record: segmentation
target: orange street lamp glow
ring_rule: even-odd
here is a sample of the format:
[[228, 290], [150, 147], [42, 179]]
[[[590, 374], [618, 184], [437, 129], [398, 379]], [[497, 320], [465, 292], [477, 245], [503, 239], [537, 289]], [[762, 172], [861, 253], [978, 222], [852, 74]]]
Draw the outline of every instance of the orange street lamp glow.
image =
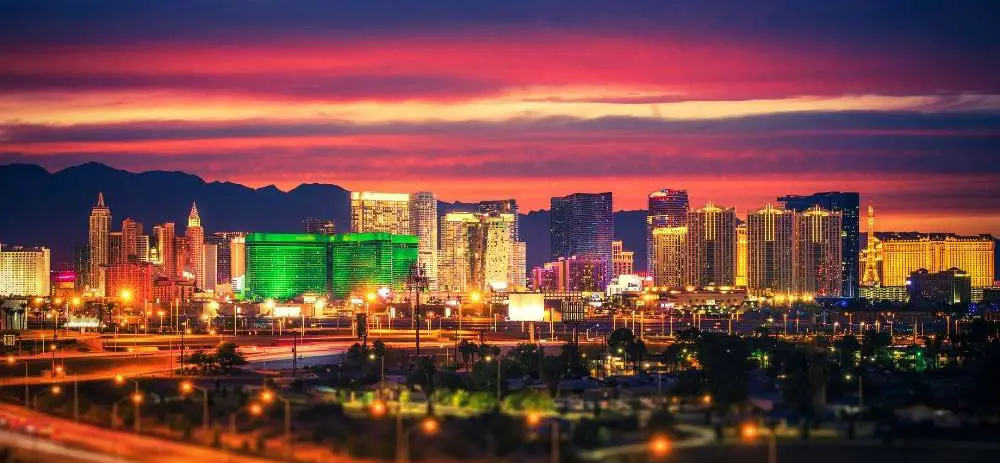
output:
[[123, 290], [121, 293], [121, 298], [126, 302], [130, 301], [132, 296], [130, 291], [128, 290]]
[[139, 404], [143, 401], [143, 397], [141, 393], [136, 392], [131, 396], [133, 403], [138, 404]]
[[439, 424], [435, 418], [429, 417], [424, 419], [421, 423], [421, 428], [424, 433], [429, 435], [434, 434], [439, 430]]
[[707, 394], [705, 394], [702, 398], [702, 402], [707, 405], [712, 403], [712, 399], [711, 395]]
[[78, 297], [73, 297], [72, 301], [72, 305], [76, 306], [80, 304], [81, 303], [81, 299]]
[[57, 385], [53, 385], [51, 389], [52, 394], [57, 395], [59, 395], [61, 392], [61, 386]]
[[271, 403], [274, 399], [274, 393], [268, 390], [263, 390], [260, 396], [261, 401], [265, 403]]
[[665, 436], [661, 435], [656, 435], [658, 436], [654, 436], [650, 443], [650, 449], [653, 454], [657, 456], [661, 456], [665, 455], [670, 452], [671, 447], [669, 439]]
[[123, 375], [119, 374], [117, 374], [114, 379], [115, 383], [120, 385], [124, 383], [125, 379]]
[[7, 363], [10, 364], [14, 364], [15, 362], [15, 357], [12, 355], [8, 355], [6, 359]]
[[257, 416], [261, 415], [263, 411], [263, 409], [261, 405], [257, 403], [253, 403], [252, 405], [251, 403], [249, 410], [252, 415]]
[[529, 426], [534, 426], [538, 425], [541, 419], [540, 414], [536, 412], [530, 412], [526, 417], [527, 422]]
[[756, 438], [758, 433], [758, 430], [755, 424], [747, 423], [742, 425], [740, 429], [740, 433], [741, 437], [745, 440], [752, 440]]
[[376, 294], [371, 292], [369, 292], [366, 296], [367, 300], [370, 301], [374, 301], [376, 298]]
[[470, 297], [471, 297], [472, 302], [479, 302], [481, 298], [481, 294], [478, 292], [472, 292]]
[[185, 394], [189, 393], [193, 390], [193, 386], [191, 382], [189, 381], [185, 381], [180, 384], [180, 389], [183, 394]]
[[373, 402], [370, 408], [371, 414], [376, 417], [382, 416], [387, 412], [386, 404], [380, 400]]

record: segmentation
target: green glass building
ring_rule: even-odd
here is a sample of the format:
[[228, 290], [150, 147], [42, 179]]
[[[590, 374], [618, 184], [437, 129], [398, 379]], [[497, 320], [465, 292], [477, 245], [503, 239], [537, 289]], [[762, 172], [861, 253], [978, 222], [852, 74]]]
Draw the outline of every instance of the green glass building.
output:
[[397, 235], [385, 233], [359, 233], [332, 235], [304, 234], [252, 233], [246, 236], [246, 263], [245, 298], [254, 300], [269, 299], [287, 300], [305, 293], [325, 294], [331, 299], [341, 299], [383, 287], [403, 291], [411, 269], [417, 260], [418, 237], [410, 235]]

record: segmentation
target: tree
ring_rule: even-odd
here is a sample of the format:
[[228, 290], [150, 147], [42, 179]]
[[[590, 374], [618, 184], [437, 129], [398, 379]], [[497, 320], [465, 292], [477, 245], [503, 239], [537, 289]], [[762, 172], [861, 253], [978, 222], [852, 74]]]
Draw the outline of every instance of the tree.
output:
[[470, 363], [474, 358], [474, 357], [480, 350], [476, 344], [467, 340], [462, 340], [458, 346], [458, 351], [461, 356], [464, 367], [468, 370]]
[[712, 405], [723, 411], [733, 405], [744, 402], [747, 397], [749, 363], [748, 359], [749, 355], [747, 344], [737, 337], [710, 333], [701, 335], [696, 345], [708, 391], [712, 397]]
[[418, 385], [427, 397], [428, 410], [428, 414], [433, 414], [433, 401], [432, 399], [435, 388], [435, 377], [437, 373], [436, 365], [432, 357], [421, 356], [410, 371], [407, 378], [407, 382], [412, 385]]
[[571, 342], [562, 344], [560, 351], [560, 356], [565, 367], [565, 376], [573, 378], [580, 378], [588, 375], [589, 372], [578, 349], [578, 345]]
[[536, 378], [540, 376], [540, 365], [542, 356], [542, 352], [536, 344], [526, 342], [518, 344], [515, 348], [508, 352], [507, 357], [512, 360], [511, 370], [511, 374], [517, 376], [531, 376]]
[[787, 361], [784, 368], [785, 380], [782, 384], [782, 391], [785, 401], [797, 412], [803, 416], [803, 437], [807, 437], [809, 427], [818, 413], [829, 377], [829, 369], [822, 354], [810, 354], [798, 349]]
[[561, 356], [543, 356], [541, 363], [541, 379], [546, 385], [549, 394], [553, 399], [557, 397], [559, 384], [565, 372], [566, 368], [565, 364]]
[[626, 350], [636, 372], [640, 371], [640, 367], [643, 360], [648, 352], [645, 343], [640, 339], [636, 339], [627, 346]]
[[246, 364], [247, 362], [242, 354], [238, 350], [238, 345], [234, 342], [224, 342], [218, 346], [215, 356], [216, 359], [220, 368], [227, 372], [231, 371], [232, 367]]
[[199, 349], [190, 354], [185, 360], [188, 364], [198, 369], [202, 372], [206, 371], [212, 366], [218, 364], [215, 354], [206, 353], [204, 350]]

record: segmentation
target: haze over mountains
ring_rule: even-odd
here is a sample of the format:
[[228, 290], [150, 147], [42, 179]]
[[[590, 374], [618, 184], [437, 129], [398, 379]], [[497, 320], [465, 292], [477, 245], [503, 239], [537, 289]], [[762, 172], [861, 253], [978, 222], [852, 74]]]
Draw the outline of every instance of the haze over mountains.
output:
[[[174, 220], [181, 234], [192, 202], [196, 202], [207, 232], [226, 231], [302, 232], [302, 219], [309, 217], [334, 218], [338, 231], [349, 231], [350, 210], [349, 191], [341, 186], [326, 184], [303, 184], [285, 193], [272, 185], [256, 189], [229, 182], [206, 182], [197, 176], [180, 172], [156, 171], [134, 173], [91, 162], [54, 172], [32, 164], [13, 164], [0, 166], [0, 205], [7, 220], [0, 230], [0, 242], [25, 245], [44, 245], [53, 249], [53, 263], [70, 262], [74, 245], [86, 244], [89, 213], [99, 192], [103, 192], [113, 215], [113, 229], [118, 229], [123, 218], [130, 217], [143, 224], [147, 233], [155, 223]], [[546, 209], [520, 215], [520, 233], [527, 246], [528, 268], [544, 262], [550, 258], [549, 214]], [[645, 210], [615, 212], [615, 232], [626, 248], [634, 251], [637, 269], [645, 268]], [[472, 210], [473, 204], [439, 202], [439, 215], [455, 210]]]

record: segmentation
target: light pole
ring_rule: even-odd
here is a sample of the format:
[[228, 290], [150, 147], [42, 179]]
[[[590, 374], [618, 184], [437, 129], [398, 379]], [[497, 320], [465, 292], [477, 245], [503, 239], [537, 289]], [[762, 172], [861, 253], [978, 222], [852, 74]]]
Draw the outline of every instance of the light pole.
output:
[[184, 381], [180, 383], [180, 393], [185, 396], [194, 390], [198, 390], [202, 392], [203, 411], [202, 426], [205, 431], [208, 431], [209, 427], [209, 416], [208, 393], [207, 389], [196, 385], [189, 381]]
[[293, 458], [293, 449], [292, 447], [293, 441], [291, 437], [291, 424], [290, 401], [287, 399], [269, 390], [263, 390], [260, 396], [261, 402], [268, 404], [276, 400], [282, 401], [284, 405], [284, 437], [286, 460], [291, 461]]
[[251, 403], [248, 408], [239, 410], [229, 415], [229, 428], [230, 434], [235, 435], [237, 431], [236, 428], [236, 419], [240, 414], [244, 413], [248, 413], [253, 416], [259, 416], [262, 414], [263, 410], [262, 406], [258, 403]]
[[139, 407], [143, 400], [142, 394], [137, 391], [136, 392], [113, 403], [112, 410], [112, 429], [117, 429], [118, 425], [118, 412], [119, 404], [124, 401], [129, 400], [133, 402], [134, 409], [135, 411], [134, 430], [137, 434], [140, 429], [139, 420], [140, 418]]
[[[500, 406], [501, 392], [501, 362], [500, 358], [496, 358], [497, 366], [497, 377], [496, 398], [498, 406]], [[487, 355], [484, 359], [486, 362], [490, 362], [492, 360], [492, 356]]]
[[[135, 390], [131, 397], [134, 404], [134, 430], [137, 434], [140, 429], [140, 405], [143, 399], [143, 397], [139, 389], [139, 382], [135, 380], [127, 378], [120, 374], [115, 376], [115, 383], [118, 385], [122, 385], [127, 381], [131, 382], [135, 384]], [[117, 407], [118, 401], [114, 405], [113, 415], [117, 418]]]
[[[28, 381], [29, 374], [28, 373], [28, 361], [24, 360], [25, 371], [24, 380], [24, 392], [25, 394], [24, 399], [25, 407], [30, 407], [29, 397], [30, 391]], [[13, 365], [17, 362], [13, 355], [7, 355], [6, 361], [8, 365]]]
[[[381, 373], [380, 375], [381, 379], [380, 379], [383, 384], [384, 384], [385, 380], [384, 357], [384, 355], [380, 355], [382, 356], [378, 356], [381, 362], [380, 369]], [[376, 359], [376, 355], [373, 351], [373, 353], [369, 354], [369, 359], [373, 361]]]
[[30, 407], [37, 410], [38, 408], [37, 400], [39, 396], [48, 392], [49, 392], [53, 395], [57, 395], [61, 394], [62, 390], [60, 385], [56, 384], [42, 390], [38, 392], [31, 396], [32, 402], [34, 404]]

